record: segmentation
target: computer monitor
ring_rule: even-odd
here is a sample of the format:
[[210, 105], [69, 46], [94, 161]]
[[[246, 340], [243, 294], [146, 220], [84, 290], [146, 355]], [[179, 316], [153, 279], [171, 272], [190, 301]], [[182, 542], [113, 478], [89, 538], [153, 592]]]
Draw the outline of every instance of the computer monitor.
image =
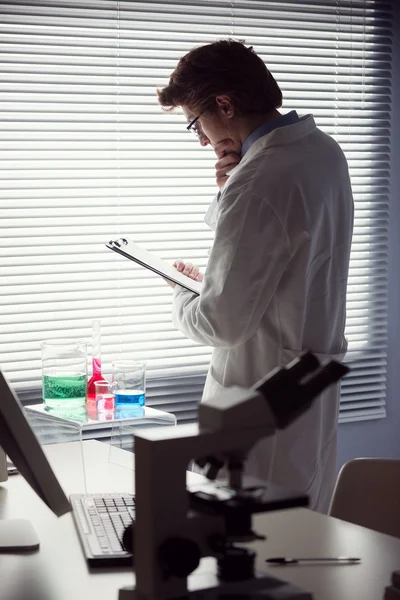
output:
[[[37, 494], [58, 517], [71, 510], [71, 505], [60, 485], [39, 443], [25, 416], [21, 403], [2, 372], [0, 370], [0, 446], [13, 462], [21, 474]], [[25, 520], [0, 521], [0, 550], [23, 550], [37, 548], [39, 544], [31, 524]]]

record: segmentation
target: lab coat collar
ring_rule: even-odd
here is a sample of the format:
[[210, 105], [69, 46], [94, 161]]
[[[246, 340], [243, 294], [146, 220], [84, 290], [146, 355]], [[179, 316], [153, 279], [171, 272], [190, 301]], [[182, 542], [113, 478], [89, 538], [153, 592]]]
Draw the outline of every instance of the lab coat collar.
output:
[[297, 122], [275, 129], [261, 137], [252, 144], [238, 165], [233, 168], [230, 172], [230, 176], [231, 176], [260, 151], [270, 147], [281, 146], [292, 143], [312, 133], [316, 129], [316, 125], [312, 115], [306, 115], [301, 117]]
[[249, 149], [238, 166], [250, 159], [260, 150], [275, 146], [290, 144], [303, 138], [315, 131], [316, 125], [312, 115], [306, 115], [301, 117], [298, 121], [290, 125], [289, 125], [275, 129], [258, 139]]
[[246, 139], [243, 143], [241, 151], [241, 158], [243, 158], [255, 141], [271, 132], [276, 128], [282, 127], [298, 122], [299, 118], [297, 113], [294, 109], [288, 113], [284, 114], [272, 119], [264, 123], [253, 131]]

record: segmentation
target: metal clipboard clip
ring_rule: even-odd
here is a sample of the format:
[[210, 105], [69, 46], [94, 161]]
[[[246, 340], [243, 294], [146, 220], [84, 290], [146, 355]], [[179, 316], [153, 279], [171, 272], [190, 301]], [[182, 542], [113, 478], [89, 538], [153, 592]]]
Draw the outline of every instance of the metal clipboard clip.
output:
[[126, 238], [119, 238], [119, 239], [112, 241], [114, 240], [110, 240], [109, 244], [106, 244], [107, 248], [111, 246], [113, 248], [115, 247], [122, 248], [125, 246], [127, 246], [129, 242], [128, 241]]

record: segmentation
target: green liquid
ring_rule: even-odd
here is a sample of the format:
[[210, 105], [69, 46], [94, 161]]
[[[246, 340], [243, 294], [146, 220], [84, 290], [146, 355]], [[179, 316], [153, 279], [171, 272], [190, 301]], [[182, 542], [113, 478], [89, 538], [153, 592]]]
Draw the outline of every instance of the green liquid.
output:
[[48, 407], [75, 407], [84, 405], [86, 401], [87, 383], [87, 379], [86, 375], [79, 375], [77, 376], [64, 377], [50, 376], [43, 376], [43, 400]]

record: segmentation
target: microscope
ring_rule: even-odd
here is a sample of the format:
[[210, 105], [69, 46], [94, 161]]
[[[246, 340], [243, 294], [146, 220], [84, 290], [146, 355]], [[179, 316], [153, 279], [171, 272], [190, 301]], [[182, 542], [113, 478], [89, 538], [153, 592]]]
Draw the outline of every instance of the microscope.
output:
[[[276, 369], [250, 389], [235, 387], [227, 388], [218, 396], [200, 404], [197, 424], [146, 430], [135, 435], [135, 473], [136, 517], [133, 527], [133, 550], [136, 579], [136, 587], [120, 589], [119, 600], [209, 600], [250, 600], [255, 598], [269, 600], [311, 600], [312, 596], [297, 587], [272, 577], [255, 573], [255, 553], [246, 547], [245, 543], [263, 538], [252, 530], [252, 515], [263, 512], [308, 505], [308, 498], [303, 494], [289, 491], [265, 481], [248, 480], [244, 475], [246, 456], [255, 443], [292, 423], [309, 408], [315, 399], [325, 388], [341, 379], [348, 371], [347, 367], [333, 360], [322, 367], [313, 353], [305, 353], [285, 367]], [[206, 477], [198, 477], [199, 482], [186, 486], [186, 468], [193, 460], [205, 470]], [[194, 573], [204, 557], [213, 557], [211, 571]], [[217, 477], [221, 468], [227, 475], [226, 481]]]

